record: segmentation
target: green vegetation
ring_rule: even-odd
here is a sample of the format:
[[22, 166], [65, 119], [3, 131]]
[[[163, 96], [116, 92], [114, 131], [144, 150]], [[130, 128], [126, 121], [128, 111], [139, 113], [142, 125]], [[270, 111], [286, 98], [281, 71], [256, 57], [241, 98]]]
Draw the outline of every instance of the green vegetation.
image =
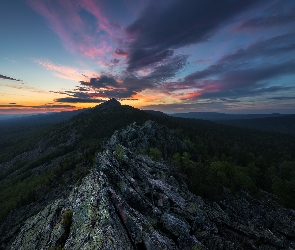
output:
[[283, 205], [294, 209], [295, 205], [294, 193], [295, 189], [295, 137], [291, 135], [253, 131], [223, 126], [217, 126], [213, 123], [208, 123], [207, 131], [201, 126], [195, 127], [191, 126], [201, 121], [195, 120], [188, 120], [179, 121], [185, 124], [184, 129], [178, 128], [174, 130], [178, 137], [184, 141], [188, 142], [189, 150], [189, 155], [177, 153], [171, 159], [171, 164], [179, 166], [180, 172], [186, 176], [189, 186], [193, 192], [209, 199], [217, 199], [221, 198], [222, 187], [226, 187], [235, 192], [242, 190], [248, 191], [257, 198], [259, 194], [259, 189], [272, 193], [277, 197], [277, 201]]
[[151, 158], [155, 161], [157, 161], [161, 160], [162, 156], [162, 152], [156, 148], [150, 148], [149, 150], [149, 154]]
[[[64, 188], [68, 185], [78, 182], [87, 174], [94, 162], [95, 153], [103, 149], [104, 142], [117, 130], [121, 129], [135, 121], [140, 125], [147, 120], [153, 120], [173, 130], [176, 136], [187, 144], [187, 152], [180, 152], [170, 157], [170, 163], [184, 176], [193, 192], [211, 199], [216, 199], [220, 198], [222, 187], [227, 187], [233, 191], [246, 190], [258, 196], [260, 189], [275, 194], [282, 205], [295, 208], [294, 190], [295, 186], [295, 136], [276, 133], [261, 132], [231, 127], [202, 120], [177, 118], [166, 116], [155, 116], [128, 106], [119, 106], [110, 111], [98, 111], [94, 108], [67, 121], [56, 125], [49, 124], [28, 126], [24, 129], [20, 124], [13, 126], [0, 126], [0, 164], [14, 159], [10, 167], [0, 168], [0, 223], [4, 220], [9, 212], [13, 209], [44, 198], [54, 188], [59, 187]], [[41, 144], [39, 153], [29, 158], [13, 158], [21, 153], [35, 148]], [[162, 159], [162, 153], [153, 144], [148, 153], [155, 160]], [[119, 145], [115, 150], [119, 161], [123, 159], [123, 150]], [[76, 142], [70, 145], [66, 143], [72, 137], [77, 136]]]
[[124, 156], [124, 152], [123, 148], [119, 145], [117, 145], [116, 148], [115, 153], [116, 151], [117, 160], [121, 162], [122, 161]]
[[86, 153], [79, 156], [74, 152], [65, 154], [59, 164], [50, 168], [38, 175], [32, 173], [33, 167], [48, 163], [48, 157], [40, 157], [35, 161], [19, 166], [18, 175], [5, 175], [2, 171], [2, 175], [6, 178], [0, 182], [0, 221], [3, 221], [11, 210], [18, 207], [29, 204], [37, 200], [43, 199], [48, 192], [59, 185], [63, 185], [65, 180], [63, 174], [70, 172], [67, 176], [70, 182], [79, 182], [83, 177], [89, 173], [89, 169], [92, 164], [92, 156]]
[[61, 216], [61, 225], [63, 226], [64, 230], [64, 232], [60, 239], [58, 240], [57, 245], [58, 245], [57, 250], [62, 250], [65, 244], [67, 239], [68, 239], [70, 232], [70, 228], [72, 224], [72, 222], [73, 212], [69, 209], [68, 209], [64, 211]]
[[73, 213], [70, 209], [66, 209], [68, 210], [64, 211], [61, 217], [61, 224], [65, 229], [69, 229], [72, 223], [72, 219]]

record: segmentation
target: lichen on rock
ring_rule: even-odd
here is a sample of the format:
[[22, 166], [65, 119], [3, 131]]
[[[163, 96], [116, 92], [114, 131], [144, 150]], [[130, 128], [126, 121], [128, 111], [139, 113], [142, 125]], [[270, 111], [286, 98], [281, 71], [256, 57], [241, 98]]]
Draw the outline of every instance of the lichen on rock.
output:
[[[281, 207], [270, 199], [258, 200], [243, 192], [233, 194], [224, 189], [224, 200], [213, 203], [191, 193], [182, 179], [171, 175], [170, 167], [162, 161], [156, 162], [147, 155], [138, 154], [139, 151], [147, 151], [151, 147], [155, 147], [162, 152], [165, 157], [185, 148], [185, 144], [178, 140], [168, 129], [150, 121], [141, 126], [133, 124], [122, 131], [117, 131], [106, 144], [105, 150], [97, 154], [94, 167], [88, 175], [82, 179], [81, 183], [76, 185], [69, 196], [65, 199], [57, 200], [33, 217], [27, 220], [12, 245], [10, 249], [47, 249], [51, 247], [58, 247], [62, 237], [67, 234], [63, 244], [64, 249], [158, 249], [295, 249], [295, 212]], [[63, 216], [66, 212], [71, 223], [64, 223]], [[120, 157], [117, 157], [118, 153], [117, 145], [120, 145]], [[68, 226], [69, 232], [64, 234]]]

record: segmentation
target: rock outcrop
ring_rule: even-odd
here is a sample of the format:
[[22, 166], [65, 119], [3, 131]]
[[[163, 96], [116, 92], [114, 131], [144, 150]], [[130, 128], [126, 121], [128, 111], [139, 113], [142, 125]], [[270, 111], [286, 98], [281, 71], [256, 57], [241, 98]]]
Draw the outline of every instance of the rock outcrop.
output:
[[185, 150], [185, 144], [175, 138], [171, 132], [153, 122], [147, 121], [141, 128], [134, 123], [121, 132], [116, 132], [106, 144], [103, 152], [98, 153], [94, 167], [90, 174], [85, 177], [80, 184], [75, 186], [68, 198], [56, 200], [36, 215], [27, 220], [11, 246], [11, 249], [117, 249], [254, 249], [295, 249], [295, 211], [283, 208], [278, 205], [269, 198], [267, 194], [262, 194], [262, 199], [258, 200], [243, 192], [234, 195], [225, 189], [223, 201], [211, 203], [191, 193], [182, 179], [175, 175], [168, 164], [153, 161], [149, 156], [138, 154], [141, 150], [147, 152], [149, 147], [155, 146], [162, 151], [164, 157], [169, 157], [170, 154], [179, 150]]

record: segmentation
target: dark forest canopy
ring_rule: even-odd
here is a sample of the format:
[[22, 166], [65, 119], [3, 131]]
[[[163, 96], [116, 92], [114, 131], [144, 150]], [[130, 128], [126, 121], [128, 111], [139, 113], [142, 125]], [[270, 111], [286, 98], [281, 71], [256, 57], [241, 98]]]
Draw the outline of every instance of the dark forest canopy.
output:
[[[91, 169], [95, 153], [102, 150], [105, 140], [111, 136], [115, 130], [119, 130], [134, 122], [141, 124], [148, 120], [153, 120], [171, 129], [188, 147], [187, 152], [180, 152], [163, 160], [170, 164], [176, 170], [175, 174], [185, 179], [193, 192], [209, 200], [220, 199], [223, 186], [229, 188], [234, 192], [241, 190], [246, 190], [259, 197], [259, 189], [275, 194], [277, 201], [286, 206], [295, 208], [294, 196], [295, 188], [295, 136], [233, 127], [203, 120], [179, 118], [144, 112], [129, 106], [113, 105], [103, 109], [101, 105], [95, 108], [90, 109], [60, 123], [15, 123], [8, 126], [1, 124], [0, 137], [0, 177], [1, 221], [3, 221], [11, 209], [43, 199], [52, 188], [76, 182]], [[29, 159], [20, 155], [28, 151], [33, 152]], [[144, 154], [155, 154], [156, 150], [152, 149], [148, 152], [140, 152]], [[41, 173], [35, 172], [41, 165], [45, 170]]]

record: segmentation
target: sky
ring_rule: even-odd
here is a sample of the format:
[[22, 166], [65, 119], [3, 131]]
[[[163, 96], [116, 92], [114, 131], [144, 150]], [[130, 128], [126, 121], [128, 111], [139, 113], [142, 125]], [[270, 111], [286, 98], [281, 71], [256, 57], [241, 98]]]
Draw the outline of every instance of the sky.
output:
[[167, 113], [194, 112], [253, 113], [295, 113], [295, 0], [249, 0], [245, 1], [227, 0], [55, 0], [10, 0], [0, 2], [0, 114], [27, 114], [73, 110], [95, 106], [111, 98], [116, 98], [123, 104], [131, 105], [137, 108], [158, 110]]

